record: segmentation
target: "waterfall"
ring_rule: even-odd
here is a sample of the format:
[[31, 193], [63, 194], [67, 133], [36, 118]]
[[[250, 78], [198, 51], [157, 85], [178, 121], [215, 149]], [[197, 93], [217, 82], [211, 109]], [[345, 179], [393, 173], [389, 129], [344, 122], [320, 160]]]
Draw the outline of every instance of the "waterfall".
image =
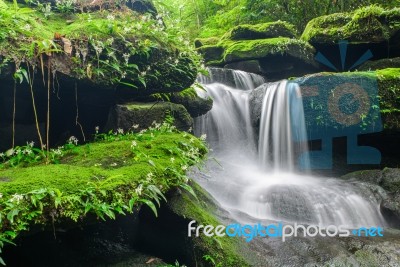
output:
[[[261, 165], [266, 170], [271, 170], [278, 171], [283, 170], [294, 171], [295, 167], [295, 151], [302, 152], [307, 149], [307, 135], [306, 131], [303, 106], [300, 89], [297, 84], [282, 81], [277, 83], [271, 83], [266, 89], [261, 112], [260, 131], [258, 148], [259, 160]], [[309, 157], [302, 157], [303, 161], [298, 164], [302, 169], [309, 169]], [[299, 142], [294, 144], [295, 139]]]
[[304, 155], [300, 156], [306, 147], [307, 140], [301, 92], [297, 85], [286, 81], [264, 84], [265, 92], [262, 103], [259, 134], [251, 123], [249, 96], [254, 89], [263, 83], [263, 79], [257, 75], [236, 71], [211, 68], [209, 77], [198, 77], [206, 90], [205, 95], [213, 98], [214, 104], [211, 112], [195, 119], [195, 134], [200, 135], [206, 133], [208, 141], [218, 164], [213, 161], [208, 162], [207, 170], [194, 174], [198, 182], [216, 198], [223, 208], [230, 212], [232, 219], [242, 222], [282, 221], [292, 223], [301, 223], [317, 225], [344, 225], [350, 228], [365, 226], [379, 226], [385, 224], [379, 209], [379, 204], [372, 194], [365, 196], [363, 191], [357, 185], [331, 178], [314, 177], [306, 173], [298, 174], [294, 171], [300, 167], [307, 168], [308, 160]]
[[[199, 135], [205, 133], [209, 142], [215, 151], [224, 151], [225, 154], [228, 149], [232, 153], [235, 151], [243, 150], [247, 153], [253, 153], [256, 146], [254, 136], [254, 131], [250, 124], [249, 91], [264, 83], [264, 79], [260, 76], [253, 74], [249, 74], [242, 71], [238, 71], [219, 69], [210, 69], [210, 77], [200, 76], [198, 80], [201, 82], [206, 89], [206, 94], [201, 90], [199, 94], [210, 97], [214, 100], [213, 108], [210, 112], [195, 120], [195, 134]], [[223, 84], [228, 82], [230, 76], [232, 80], [230, 86]]]

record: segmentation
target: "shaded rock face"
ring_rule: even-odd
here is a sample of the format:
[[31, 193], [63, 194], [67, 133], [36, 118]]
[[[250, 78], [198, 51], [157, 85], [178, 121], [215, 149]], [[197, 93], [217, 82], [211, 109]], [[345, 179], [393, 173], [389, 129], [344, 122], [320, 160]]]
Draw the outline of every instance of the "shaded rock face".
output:
[[21, 238], [16, 241], [17, 246], [10, 246], [5, 248], [5, 252], [2, 257], [7, 262], [7, 266], [13, 267], [24, 266], [114, 266], [156, 266], [165, 265], [166, 263], [151, 254], [146, 254], [140, 251], [140, 246], [133, 245], [138, 235], [138, 226], [139, 222], [137, 213], [134, 215], [120, 216], [114, 221], [100, 222], [71, 229], [64, 229], [56, 225], [55, 230], [47, 229]]
[[168, 114], [175, 118], [174, 125], [181, 130], [186, 131], [193, 125], [193, 119], [183, 105], [163, 102], [145, 103], [129, 103], [121, 105], [117, 105], [112, 108], [105, 127], [105, 131], [121, 129], [128, 131], [133, 129], [133, 125], [139, 125], [138, 129], [144, 129], [152, 126], [154, 121], [158, 123], [162, 123]]
[[[77, 137], [81, 142], [85, 138], [90, 139], [96, 126], [104, 127], [110, 108], [115, 102], [115, 91], [102, 88], [89, 83], [68, 80], [59, 76], [59, 83], [52, 88], [50, 94], [50, 145], [55, 146], [64, 144], [67, 139], [72, 135]], [[25, 83], [21, 84], [17, 83], [15, 93], [15, 145], [25, 145], [27, 142], [34, 141], [37, 146], [40, 146], [39, 137], [37, 131], [30, 87]], [[14, 98], [14, 80], [2, 79], [2, 90], [0, 90], [0, 129], [0, 152], [12, 147]], [[43, 141], [45, 141], [47, 120], [47, 88], [43, 87], [42, 80], [39, 75], [35, 81], [33, 87], [34, 97], [39, 126]]]
[[397, 58], [391, 58], [369, 61], [363, 64], [360, 67], [356, 68], [360, 71], [372, 71], [389, 68], [400, 68], [400, 57], [395, 57]]
[[205, 114], [212, 109], [213, 104], [213, 100], [210, 98], [203, 98], [196, 95], [198, 94], [194, 91], [195, 96], [191, 95], [185, 96], [186, 95], [181, 95], [176, 93], [171, 96], [171, 102], [178, 104], [183, 105], [191, 116], [192, 118], [197, 117]]

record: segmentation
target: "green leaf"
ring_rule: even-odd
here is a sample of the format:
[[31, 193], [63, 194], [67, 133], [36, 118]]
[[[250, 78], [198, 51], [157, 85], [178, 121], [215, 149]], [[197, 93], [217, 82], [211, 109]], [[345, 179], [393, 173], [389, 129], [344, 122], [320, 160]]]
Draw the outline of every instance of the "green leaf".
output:
[[179, 185], [181, 186], [180, 187], [184, 189], [188, 192], [193, 196], [194, 196], [196, 200], [198, 200], [197, 196], [193, 189], [190, 185], [183, 183]]
[[142, 202], [147, 205], [147, 206], [151, 208], [151, 209], [157, 218], [158, 216], [157, 209], [153, 202], [149, 200], [145, 199], [140, 199], [137, 201]]
[[132, 213], [133, 207], [134, 205], [137, 200], [137, 198], [131, 198], [129, 201], [129, 209]]
[[151, 160], [148, 160], [148, 162], [151, 166], [156, 167], [155, 163]]
[[19, 214], [19, 210], [17, 209], [12, 209], [7, 215], [7, 219], [11, 222], [9, 223], [13, 223], [14, 221], [14, 217], [18, 215]]

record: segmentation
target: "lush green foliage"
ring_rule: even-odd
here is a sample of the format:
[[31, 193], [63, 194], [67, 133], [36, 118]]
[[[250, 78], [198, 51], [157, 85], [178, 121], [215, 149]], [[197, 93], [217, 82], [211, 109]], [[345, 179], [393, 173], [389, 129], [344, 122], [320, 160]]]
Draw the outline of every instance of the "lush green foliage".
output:
[[229, 29], [235, 26], [246, 23], [253, 24], [280, 20], [287, 21], [295, 25], [300, 32], [301, 32], [310, 20], [317, 17], [338, 12], [345, 12], [352, 11], [358, 8], [374, 4], [382, 5], [384, 7], [394, 7], [399, 6], [400, 0], [309, 0], [301, 1], [300, 5], [298, 0], [203, 0], [197, 1], [175, 0], [157, 0], [158, 6], [163, 8], [167, 12], [170, 19], [170, 23], [181, 25], [181, 27], [188, 30], [192, 37], [199, 37], [222, 36]]
[[[0, 186], [0, 247], [6, 242], [10, 242], [22, 231], [28, 230], [31, 224], [51, 224], [71, 220], [76, 221], [81, 220], [91, 214], [102, 219], [110, 218], [114, 219], [117, 214], [131, 213], [138, 208], [141, 203], [150, 207], [156, 215], [161, 200], [165, 200], [164, 193], [172, 187], [181, 187], [194, 195], [192, 188], [187, 184], [188, 180], [185, 173], [189, 166], [200, 163], [201, 159], [207, 151], [206, 147], [202, 141], [187, 133], [181, 133], [168, 123], [156, 123], [151, 127], [138, 133], [124, 133], [120, 128], [116, 133], [100, 134], [95, 135], [97, 142], [78, 146], [76, 138], [71, 138], [65, 146], [59, 149], [56, 164], [48, 164], [41, 156], [42, 151], [29, 144], [25, 147], [12, 150], [2, 155], [3, 161], [0, 171], [2, 182]], [[134, 124], [133, 129], [139, 127]]]
[[196, 76], [201, 59], [193, 49], [181, 30], [175, 27], [165, 28], [161, 16], [154, 18], [149, 15], [140, 15], [126, 8], [121, 8], [110, 11], [99, 11], [88, 13], [70, 14], [70, 6], [65, 3], [53, 11], [50, 6], [46, 7], [39, 6], [35, 9], [24, 7], [20, 8], [16, 3], [9, 5], [0, 0], [0, 62], [8, 61], [15, 63], [17, 71], [22, 63], [26, 63], [31, 66], [39, 66], [42, 72], [46, 61], [54, 58], [63, 61], [62, 67], [53, 63], [51, 67], [52, 71], [59, 71], [80, 78], [89, 79], [98, 83], [111, 84], [122, 84], [134, 87], [146, 87], [150, 82], [155, 83], [164, 76], [166, 70], [176, 73], [175, 76], [183, 75]]

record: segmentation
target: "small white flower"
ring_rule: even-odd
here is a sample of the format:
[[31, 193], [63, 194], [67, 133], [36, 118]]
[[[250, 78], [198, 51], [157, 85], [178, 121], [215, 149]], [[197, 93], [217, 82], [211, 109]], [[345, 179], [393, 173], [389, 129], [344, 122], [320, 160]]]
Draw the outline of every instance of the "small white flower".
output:
[[100, 132], [99, 131], [99, 126], [96, 126], [95, 129], [96, 133]]
[[173, 163], [175, 160], [175, 158], [173, 157], [170, 158], [171, 163]]
[[118, 134], [124, 134], [124, 130], [122, 128], [118, 128], [117, 130]]
[[106, 44], [111, 45], [114, 43], [114, 39], [115, 38], [111, 37], [106, 40]]
[[146, 176], [146, 180], [147, 182], [151, 182], [152, 179], [154, 175], [152, 172], [148, 173]]
[[23, 198], [23, 195], [18, 194], [14, 194], [10, 200], [11, 202], [15, 202], [19, 203]]
[[188, 132], [192, 132], [192, 128], [191, 126], [188, 130]]
[[135, 129], [139, 128], [139, 124], [135, 124], [131, 127], [134, 129]]
[[77, 145], [79, 140], [74, 136], [71, 136], [68, 141], [69, 144], [72, 144]]
[[2, 151], [0, 154], [0, 157], [5, 157], [5, 155]]
[[176, 64], [180, 63], [179, 62], [179, 60], [177, 59], [173, 62]]
[[133, 148], [137, 146], [137, 142], [136, 141], [132, 141], [131, 146], [131, 148]]
[[207, 135], [206, 134], [202, 134], [200, 137], [200, 140], [205, 141], [207, 137]]
[[27, 25], [24, 25], [23, 29], [26, 31], [31, 31], [31, 25], [29, 24], [25, 24]]
[[117, 163], [114, 163], [110, 164], [111, 167], [113, 167], [117, 166]]
[[10, 149], [5, 152], [6, 156], [8, 156], [9, 157], [14, 155], [15, 154], [15, 150], [14, 149]]
[[188, 168], [188, 166], [186, 165], [184, 165], [180, 168], [184, 171], [186, 171]]
[[124, 53], [123, 56], [124, 59], [126, 64], [130, 63], [129, 62], [130, 54], [126, 53]]
[[140, 73], [142, 75], [140, 76], [145, 76], [147, 73], [148, 72], [144, 71]]
[[135, 192], [137, 195], [141, 195], [142, 194], [143, 186], [141, 183], [135, 190]]
[[34, 146], [34, 142], [32, 141], [28, 143], [27, 142], [27, 146], [32, 147]]

